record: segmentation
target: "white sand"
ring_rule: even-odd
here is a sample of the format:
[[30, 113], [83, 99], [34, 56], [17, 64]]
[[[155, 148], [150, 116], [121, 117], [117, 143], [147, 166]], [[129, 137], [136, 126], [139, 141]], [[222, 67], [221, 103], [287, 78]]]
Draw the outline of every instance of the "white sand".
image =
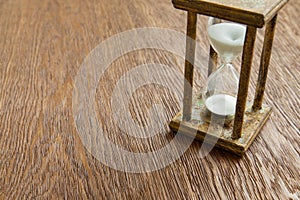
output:
[[215, 114], [225, 116], [232, 115], [235, 113], [236, 99], [235, 97], [229, 95], [223, 94], [216, 94], [218, 95], [213, 95], [206, 99], [205, 104], [208, 110]]
[[221, 56], [226, 59], [227, 58], [233, 59], [241, 53], [243, 47], [245, 36], [246, 31], [246, 27], [243, 25], [238, 24], [234, 23], [217, 23], [219, 24], [215, 24], [208, 27], [208, 35], [210, 39], [211, 43], [214, 48], [220, 55]]

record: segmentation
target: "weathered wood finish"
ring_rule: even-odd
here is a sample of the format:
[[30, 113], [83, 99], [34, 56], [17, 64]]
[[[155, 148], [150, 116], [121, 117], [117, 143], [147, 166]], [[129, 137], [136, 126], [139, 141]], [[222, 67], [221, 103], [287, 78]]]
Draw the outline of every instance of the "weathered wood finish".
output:
[[256, 27], [247, 26], [247, 28], [244, 45], [243, 50], [241, 69], [240, 76], [238, 93], [236, 106], [236, 110], [233, 129], [232, 136], [233, 139], [237, 139], [241, 137], [244, 118], [244, 113], [246, 109], [247, 98], [249, 85], [251, 68], [252, 67], [252, 63], [254, 47], [255, 42], [256, 38], [256, 31], [257, 33]]
[[272, 49], [273, 40], [274, 36], [277, 17], [277, 15], [276, 14], [273, 19], [269, 21], [266, 27], [265, 35], [264, 40], [264, 44], [261, 56], [260, 67], [257, 84], [254, 100], [253, 106], [253, 110], [256, 111], [262, 108], [263, 96], [264, 94], [268, 71], [269, 65]]
[[183, 109], [183, 119], [187, 121], [190, 120], [191, 116], [192, 108], [192, 98], [193, 80], [195, 52], [195, 44], [197, 24], [197, 14], [193, 12], [189, 11], [188, 10], [187, 21], [187, 29], [186, 36], [187, 34], [186, 43], [186, 49], [185, 70], [184, 92]]
[[[0, 2], [0, 196], [0, 200], [61, 199], [120, 199], [124, 200], [141, 199], [201, 199], [206, 200], [217, 199], [269, 199], [299, 199], [300, 183], [299, 165], [300, 128], [300, 87], [300, 68], [299, 61], [300, 49], [299, 0], [292, 0], [279, 13], [263, 103], [272, 106], [273, 111], [269, 119], [244, 156], [239, 158], [218, 148], [213, 149], [207, 157], [201, 158], [198, 153], [202, 143], [195, 141], [179, 159], [165, 168], [157, 171], [140, 174], [133, 174], [117, 171], [103, 164], [93, 157], [84, 147], [78, 136], [72, 113], [72, 94], [75, 78], [85, 57], [99, 44], [106, 39], [120, 32], [143, 27], [159, 27], [172, 29], [184, 34], [186, 30], [186, 12], [175, 9], [169, 0], [125, 0], [85, 0], [9, 0]], [[183, 78], [184, 59], [163, 51], [147, 50], [132, 52], [116, 60], [102, 78], [97, 88], [95, 101], [98, 106], [95, 111], [99, 116], [99, 122], [105, 129], [109, 138], [118, 145], [134, 152], [147, 152], [160, 149], [173, 139], [167, 124], [182, 108], [181, 103], [168, 89], [155, 85], [151, 85], [140, 88], [133, 97], [129, 107], [133, 117], [140, 125], [147, 124], [148, 118], [147, 110], [153, 104], [162, 104], [165, 109], [165, 114], [157, 117], [157, 121], [165, 122], [166, 126], [154, 138], [147, 140], [128, 137], [114, 125], [111, 113], [110, 98], [117, 81], [134, 67], [151, 62], [164, 64], [181, 73]], [[195, 52], [203, 67], [207, 69], [209, 50], [209, 43], [204, 34], [206, 30], [207, 18], [198, 16], [197, 42], [204, 49]], [[259, 70], [260, 54], [263, 44], [264, 33], [258, 29], [250, 83], [250, 92], [254, 92]], [[195, 91], [205, 84], [206, 71], [195, 70], [194, 83]], [[173, 89], [183, 94], [183, 84], [175, 79], [170, 73], [164, 72], [161, 76], [170, 77], [166, 82], [172, 82]], [[185, 43], [175, 43], [184, 50]], [[135, 80], [143, 81], [138, 75]], [[122, 104], [122, 96], [118, 102]]]
[[246, 0], [241, 1], [231, 0], [172, 0], [173, 5], [178, 9], [189, 10], [198, 13], [219, 18], [237, 22], [240, 23], [261, 28], [265, 25], [265, 23], [272, 19], [278, 12], [289, 0], [264, 0], [260, 1]]
[[[233, 128], [233, 123], [229, 121], [223, 119], [218, 116], [211, 116], [206, 109], [202, 99], [199, 97], [194, 99], [193, 108], [191, 117], [190, 121], [184, 121], [182, 118], [182, 113], [180, 112], [174, 117], [170, 123], [170, 128], [175, 132], [179, 131], [197, 139], [206, 143], [213, 145], [235, 154], [241, 156], [245, 153], [254, 140], [269, 117], [271, 113], [271, 109], [269, 106], [265, 106], [258, 112], [252, 112], [252, 109], [250, 107], [245, 114], [244, 121], [242, 128], [243, 136], [236, 138], [232, 138]], [[211, 125], [210, 122], [214, 117], [214, 123], [216, 124]], [[224, 121], [226, 123], [223, 125]]]

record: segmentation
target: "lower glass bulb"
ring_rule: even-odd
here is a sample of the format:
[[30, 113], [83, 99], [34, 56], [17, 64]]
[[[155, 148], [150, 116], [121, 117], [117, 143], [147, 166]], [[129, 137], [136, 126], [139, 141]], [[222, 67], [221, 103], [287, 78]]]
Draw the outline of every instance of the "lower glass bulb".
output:
[[214, 72], [210, 75], [203, 90], [202, 95], [206, 108], [212, 113], [217, 115], [224, 116], [230, 116], [235, 114], [235, 110], [237, 98], [239, 81], [239, 75], [230, 62], [222, 65]]

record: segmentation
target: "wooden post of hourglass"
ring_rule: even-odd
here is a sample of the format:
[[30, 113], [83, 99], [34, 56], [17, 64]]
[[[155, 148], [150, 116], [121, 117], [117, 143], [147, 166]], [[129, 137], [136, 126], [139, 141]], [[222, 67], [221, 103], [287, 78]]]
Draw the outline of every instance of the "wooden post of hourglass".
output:
[[258, 81], [256, 89], [254, 101], [253, 106], [253, 110], [256, 111], [260, 110], [262, 107], [263, 93], [264, 95], [265, 86], [268, 72], [269, 62], [270, 60], [272, 47], [275, 30], [276, 23], [277, 19], [277, 13], [268, 23], [266, 27], [265, 38], [264, 40], [264, 44], [261, 57], [260, 68], [258, 77]]
[[215, 71], [217, 67], [217, 63], [218, 55], [212, 47], [211, 45], [210, 47], [209, 58], [208, 73], [208, 78], [210, 74]]
[[[186, 42], [186, 51], [185, 68], [184, 73], [185, 71], [184, 93], [183, 108], [183, 120], [187, 121], [190, 120], [192, 109], [192, 99], [193, 77], [194, 66], [195, 46], [196, 33], [197, 21], [197, 13], [192, 12], [188, 10], [187, 21], [187, 34], [186, 32], [187, 37]], [[211, 46], [210, 48], [209, 64], [208, 71], [208, 76], [214, 71], [216, 70], [217, 62], [218, 55], [217, 54]], [[216, 22], [213, 23], [217, 23], [217, 20]]]
[[[208, 71], [208, 78], [209, 76], [209, 75], [217, 69], [217, 65], [218, 55], [216, 51], [215, 51], [211, 45], [210, 44], [209, 56]], [[214, 17], [214, 21], [211, 23], [214, 24], [218, 23], [222, 20], [219, 20], [215, 18]]]
[[187, 27], [186, 48], [185, 69], [184, 93], [183, 108], [183, 120], [187, 121], [190, 120], [191, 116], [192, 108], [192, 98], [193, 78], [194, 67], [195, 47], [196, 32], [197, 22], [197, 14], [193, 12], [189, 11], [188, 10], [187, 21]]
[[[248, 52], [247, 56], [243, 54], [243, 58], [242, 69], [240, 78], [239, 93], [237, 101], [236, 112], [232, 137], [233, 139], [237, 139], [241, 137], [244, 114], [248, 88], [253, 52], [254, 41], [255, 39], [256, 29], [252, 27], [252, 34], [249, 29], [248, 35], [246, 35], [246, 39], [244, 48], [244, 52]], [[261, 57], [260, 67], [254, 101], [252, 108], [254, 112], [260, 110], [262, 107], [262, 101], [267, 77], [269, 62], [270, 61], [272, 45], [274, 36], [277, 17], [277, 13], [267, 24], [266, 29], [264, 40], [264, 44]]]
[[244, 45], [243, 49], [242, 62], [240, 76], [238, 93], [236, 107], [236, 111], [234, 121], [233, 131], [232, 135], [232, 139], [237, 139], [241, 137], [242, 132], [242, 128], [244, 119], [244, 115], [246, 107], [248, 91], [250, 76], [252, 62], [254, 45], [255, 40], [256, 36], [256, 28], [251, 26], [247, 26], [247, 28]]

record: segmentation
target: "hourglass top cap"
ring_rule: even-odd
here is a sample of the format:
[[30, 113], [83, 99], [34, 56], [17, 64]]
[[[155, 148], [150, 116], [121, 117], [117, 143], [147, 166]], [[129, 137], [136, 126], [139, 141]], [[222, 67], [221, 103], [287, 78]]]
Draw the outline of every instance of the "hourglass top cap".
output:
[[201, 14], [219, 18], [257, 27], [260, 28], [264, 26], [266, 22], [272, 19], [278, 12], [289, 0], [244, 0], [240, 1], [234, 0], [171, 0], [175, 8], [192, 11]]

